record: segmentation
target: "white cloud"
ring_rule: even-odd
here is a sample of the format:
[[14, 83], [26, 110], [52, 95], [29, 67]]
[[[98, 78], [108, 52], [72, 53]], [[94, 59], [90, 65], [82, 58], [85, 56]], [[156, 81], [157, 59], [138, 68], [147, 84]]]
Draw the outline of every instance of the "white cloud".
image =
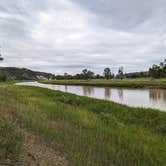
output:
[[16, 0], [15, 3], [10, 0], [0, 0], [0, 43], [5, 59], [1, 64], [1, 66], [13, 66], [26, 67], [43, 71], [58, 73], [70, 72], [72, 73], [79, 72], [82, 68], [87, 67], [97, 72], [102, 73], [103, 68], [109, 66], [116, 70], [118, 67], [123, 65], [126, 71], [145, 70], [154, 63], [156, 63], [165, 58], [166, 48], [166, 23], [164, 22], [166, 7], [166, 2], [162, 0], [152, 0], [150, 4], [148, 0], [115, 0], [96, 0], [89, 1], [85, 0], [41, 0], [37, 1], [31, 0], [27, 1], [23, 0]]

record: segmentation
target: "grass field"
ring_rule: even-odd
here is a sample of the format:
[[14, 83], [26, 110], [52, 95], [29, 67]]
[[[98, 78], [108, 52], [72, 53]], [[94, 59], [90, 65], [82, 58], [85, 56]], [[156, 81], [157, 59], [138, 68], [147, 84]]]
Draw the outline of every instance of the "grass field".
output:
[[[40, 146], [46, 145], [46, 147], [51, 149], [48, 154], [52, 154], [52, 151], [54, 151], [66, 160], [66, 165], [77, 166], [145, 166], [165, 166], [166, 162], [166, 113], [156, 110], [133, 108], [117, 104], [111, 102], [93, 99], [88, 98], [51, 90], [34, 87], [17, 86], [9, 84], [1, 84], [0, 87], [0, 163], [9, 163], [15, 165], [15, 163], [26, 161], [24, 156], [26, 147], [25, 143], [26, 133], [39, 138], [38, 143]], [[28, 152], [28, 156], [37, 161], [37, 157]], [[47, 160], [51, 160], [48, 156]]]
[[86, 80], [57, 80], [41, 81], [42, 83], [51, 84], [55, 84], [72, 85], [76, 85], [99, 86], [116, 87], [120, 87], [137, 88], [161, 88], [165, 89], [166, 87], [166, 79], [156, 79], [145, 78], [141, 79], [125, 79], [121, 80], [117, 79], [105, 80], [106, 79], [92, 80]]

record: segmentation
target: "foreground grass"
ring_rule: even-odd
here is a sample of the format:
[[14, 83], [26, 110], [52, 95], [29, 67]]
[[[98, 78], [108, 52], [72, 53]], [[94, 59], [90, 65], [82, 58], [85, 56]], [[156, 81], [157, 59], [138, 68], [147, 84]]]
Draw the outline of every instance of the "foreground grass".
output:
[[39, 136], [51, 147], [65, 155], [70, 166], [106, 166], [110, 165], [123, 166], [135, 165], [133, 166], [165, 166], [166, 162], [166, 113], [148, 109], [131, 108], [110, 102], [106, 101], [96, 100], [56, 91], [34, 87], [29, 87], [9, 85], [0, 85], [0, 162], [8, 158], [14, 162], [18, 160], [21, 154], [22, 140], [22, 136], [19, 132], [16, 126], [23, 129], [30, 131]]
[[57, 80], [41, 81], [41, 83], [50, 84], [70, 85], [76, 85], [99, 86], [116, 87], [120, 87], [137, 88], [161, 88], [166, 89], [166, 79], [156, 79], [145, 78], [141, 79], [125, 79], [121, 80], [117, 79], [105, 80], [106, 79], [92, 80], [87, 80], [89, 81], [83, 80]]

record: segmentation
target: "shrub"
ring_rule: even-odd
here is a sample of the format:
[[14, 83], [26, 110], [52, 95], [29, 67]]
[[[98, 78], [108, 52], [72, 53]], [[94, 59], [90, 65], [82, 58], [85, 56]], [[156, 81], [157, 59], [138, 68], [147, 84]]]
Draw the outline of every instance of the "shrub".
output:
[[3, 82], [7, 81], [7, 75], [4, 73], [0, 73], [0, 82]]

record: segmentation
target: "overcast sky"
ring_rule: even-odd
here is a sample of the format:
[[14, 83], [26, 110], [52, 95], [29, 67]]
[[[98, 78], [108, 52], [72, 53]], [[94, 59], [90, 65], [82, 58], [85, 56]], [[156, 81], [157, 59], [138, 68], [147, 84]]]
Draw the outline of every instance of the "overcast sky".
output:
[[72, 73], [79, 72], [84, 68], [88, 68], [96, 72], [102, 73], [104, 67], [109, 67], [115, 72], [119, 66], [124, 66], [125, 72], [137, 71], [142, 70], [147, 70], [149, 66], [154, 63], [158, 63], [166, 57], [166, 0], [0, 0], [0, 44], [2, 48], [2, 53], [5, 58], [3, 62], [0, 62], [0, 66], [8, 66], [25, 67], [36, 70], [57, 73], [55, 74], [67, 72]]

